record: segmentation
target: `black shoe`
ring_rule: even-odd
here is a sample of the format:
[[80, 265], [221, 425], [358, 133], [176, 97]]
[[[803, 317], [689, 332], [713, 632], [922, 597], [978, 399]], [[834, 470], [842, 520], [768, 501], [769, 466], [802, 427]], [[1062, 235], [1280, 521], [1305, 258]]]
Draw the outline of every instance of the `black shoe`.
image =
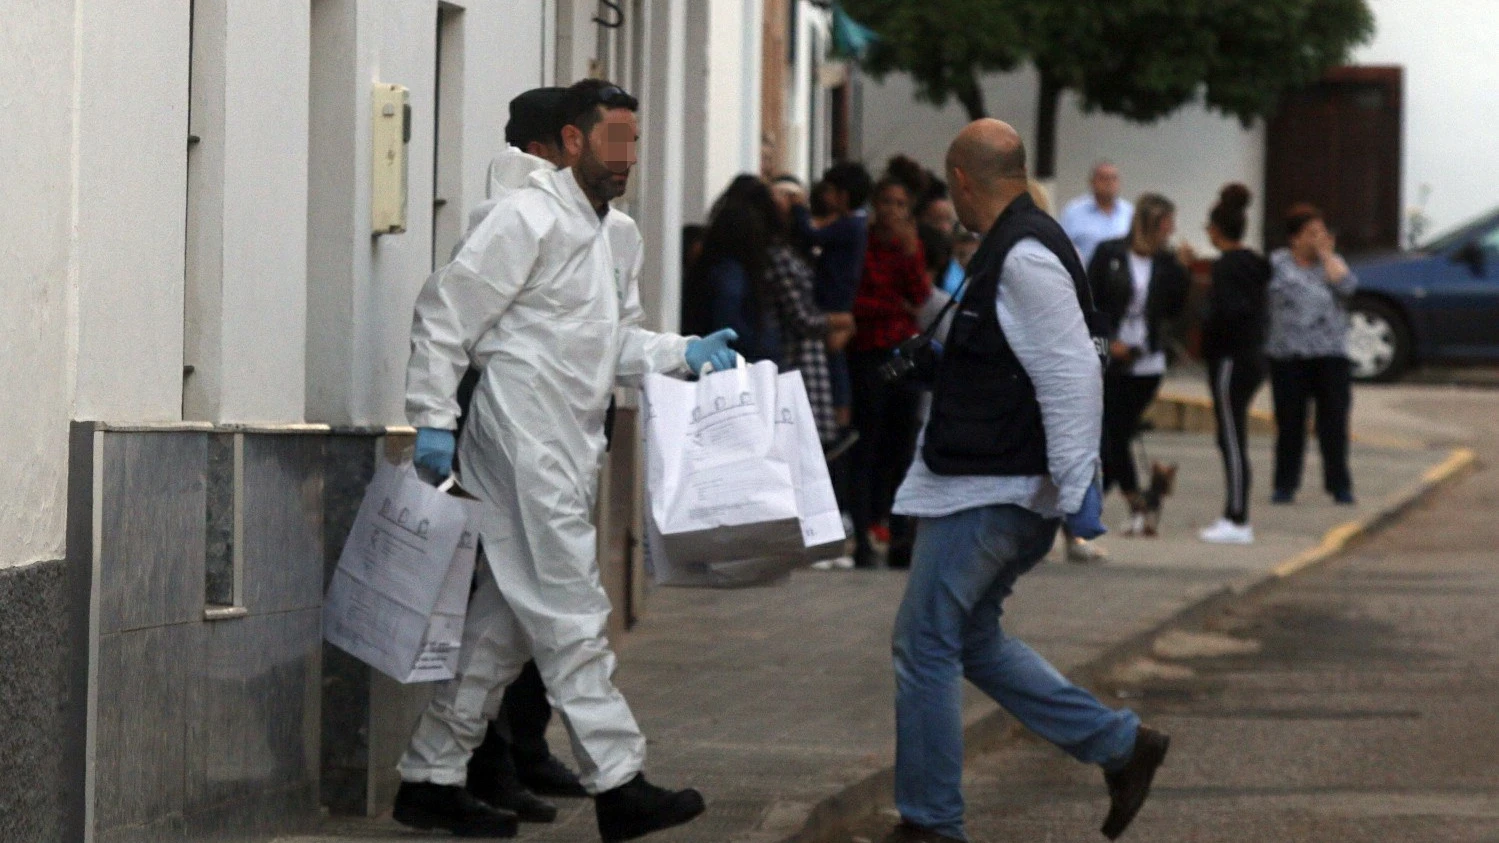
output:
[[1122, 769], [1104, 774], [1111, 801], [1110, 810], [1100, 830], [1110, 840], [1117, 839], [1126, 829], [1141, 809], [1149, 793], [1156, 770], [1162, 763], [1169, 747], [1169, 735], [1141, 725], [1138, 731], [1131, 757]]
[[965, 843], [961, 839], [948, 836], [903, 822], [899, 824], [883, 839], [882, 843]]
[[701, 814], [706, 809], [701, 793], [692, 789], [673, 791], [650, 784], [641, 772], [623, 786], [598, 794], [595, 798], [596, 819], [599, 831], [604, 843], [634, 839], [653, 832], [684, 824]]
[[470, 768], [467, 789], [469, 793], [489, 805], [516, 814], [520, 822], [531, 823], [553, 823], [559, 810], [553, 805], [539, 798], [516, 782], [504, 783], [497, 777], [476, 776], [474, 770]]
[[404, 825], [424, 830], [443, 829], [461, 837], [507, 838], [516, 836], [518, 829], [518, 819], [515, 813], [491, 806], [469, 794], [463, 787], [436, 784], [428, 782], [415, 783], [403, 781], [397, 793], [393, 815], [394, 819]]
[[577, 775], [555, 756], [549, 755], [543, 762], [518, 767], [517, 773], [521, 784], [532, 793], [539, 796], [579, 798], [584, 798], [588, 796]]

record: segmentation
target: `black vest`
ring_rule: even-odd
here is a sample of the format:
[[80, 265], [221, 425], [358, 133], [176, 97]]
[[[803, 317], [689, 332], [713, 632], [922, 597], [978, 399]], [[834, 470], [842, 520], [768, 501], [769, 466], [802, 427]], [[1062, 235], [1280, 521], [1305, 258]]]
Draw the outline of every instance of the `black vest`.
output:
[[1011, 249], [1024, 238], [1034, 238], [1056, 255], [1073, 279], [1077, 297], [1096, 347], [1101, 350], [1100, 320], [1093, 307], [1090, 286], [1075, 248], [1057, 222], [1038, 208], [1028, 194], [1021, 194], [1002, 212], [969, 263], [967, 288], [955, 313], [937, 370], [922, 456], [929, 469], [940, 475], [1030, 476], [1048, 474], [1046, 438], [1034, 385], [1006, 340], [998, 319], [996, 303], [1002, 268]]

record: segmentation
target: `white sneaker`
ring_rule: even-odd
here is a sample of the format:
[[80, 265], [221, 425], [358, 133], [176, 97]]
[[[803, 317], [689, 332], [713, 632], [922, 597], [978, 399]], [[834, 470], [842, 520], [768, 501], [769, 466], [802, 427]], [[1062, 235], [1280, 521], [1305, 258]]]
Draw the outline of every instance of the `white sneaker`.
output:
[[1076, 563], [1086, 563], [1101, 562], [1107, 558], [1107, 553], [1105, 549], [1093, 542], [1080, 538], [1075, 537], [1066, 543], [1066, 561]]
[[1254, 542], [1253, 528], [1249, 524], [1239, 525], [1225, 518], [1221, 518], [1211, 526], [1200, 531], [1199, 538], [1206, 543], [1248, 545]]
[[1123, 535], [1131, 537], [1144, 535], [1146, 524], [1145, 514], [1142, 512], [1134, 512], [1122, 526], [1121, 531]]
[[810, 566], [815, 570], [821, 571], [844, 570], [850, 570], [854, 568], [854, 561], [851, 556], [845, 555], [833, 559], [823, 560], [814, 563]]

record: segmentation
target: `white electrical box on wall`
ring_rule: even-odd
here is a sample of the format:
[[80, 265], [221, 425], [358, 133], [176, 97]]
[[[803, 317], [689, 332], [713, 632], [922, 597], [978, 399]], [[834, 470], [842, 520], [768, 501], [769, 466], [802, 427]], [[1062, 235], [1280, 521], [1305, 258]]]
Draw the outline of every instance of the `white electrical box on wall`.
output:
[[411, 132], [411, 112], [408, 89], [400, 84], [376, 83], [373, 88], [372, 107], [372, 175], [371, 226], [374, 235], [403, 233], [406, 229], [406, 218], [408, 179], [407, 150]]

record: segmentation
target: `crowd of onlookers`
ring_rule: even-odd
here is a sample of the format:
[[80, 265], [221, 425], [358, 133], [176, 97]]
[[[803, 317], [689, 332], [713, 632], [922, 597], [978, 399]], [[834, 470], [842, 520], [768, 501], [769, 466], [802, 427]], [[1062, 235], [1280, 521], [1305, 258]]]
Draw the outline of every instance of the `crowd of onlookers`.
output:
[[[809, 188], [793, 177], [738, 176], [715, 202], [704, 226], [688, 226], [684, 239], [683, 332], [703, 334], [728, 326], [738, 332], [738, 351], [749, 361], [769, 360], [803, 375], [854, 545], [854, 554], [823, 567], [909, 566], [914, 525], [891, 511], [893, 498], [914, 455], [926, 400], [921, 389], [908, 382], [888, 383], [878, 372], [899, 344], [917, 333], [933, 305], [962, 294], [965, 268], [985, 234], [962, 229], [943, 180], [907, 156], [895, 156], [876, 180], [860, 163], [837, 163]], [[1301, 480], [1308, 404], [1314, 404], [1326, 491], [1339, 503], [1354, 502], [1348, 463], [1350, 368], [1343, 349], [1346, 331], [1345, 303], [1356, 282], [1317, 208], [1299, 203], [1284, 215], [1287, 246], [1265, 257], [1245, 244], [1249, 190], [1238, 183], [1225, 185], [1205, 227], [1215, 252], [1207, 294], [1195, 316], [1214, 405], [1226, 487], [1223, 518], [1199, 534], [1205, 542], [1242, 544], [1254, 541], [1249, 521], [1250, 462], [1245, 444], [1248, 407], [1268, 375], [1278, 427], [1272, 503], [1292, 503]], [[1065, 204], [1056, 216], [1086, 267], [1094, 307], [1106, 327], [1103, 438], [1100, 449], [1103, 489], [1117, 488], [1131, 509], [1125, 535], [1153, 534], [1151, 489], [1134, 457], [1142, 420], [1179, 353], [1194, 271], [1202, 265], [1185, 241], [1173, 243], [1177, 228], [1175, 204], [1155, 192], [1124, 199], [1118, 167], [1103, 161], [1092, 168], [1088, 191]], [[1066, 557], [1079, 562], [1104, 558], [1102, 547], [1066, 535]], [[1032, 181], [1030, 195], [1043, 210], [1053, 213], [1046, 190]]]

